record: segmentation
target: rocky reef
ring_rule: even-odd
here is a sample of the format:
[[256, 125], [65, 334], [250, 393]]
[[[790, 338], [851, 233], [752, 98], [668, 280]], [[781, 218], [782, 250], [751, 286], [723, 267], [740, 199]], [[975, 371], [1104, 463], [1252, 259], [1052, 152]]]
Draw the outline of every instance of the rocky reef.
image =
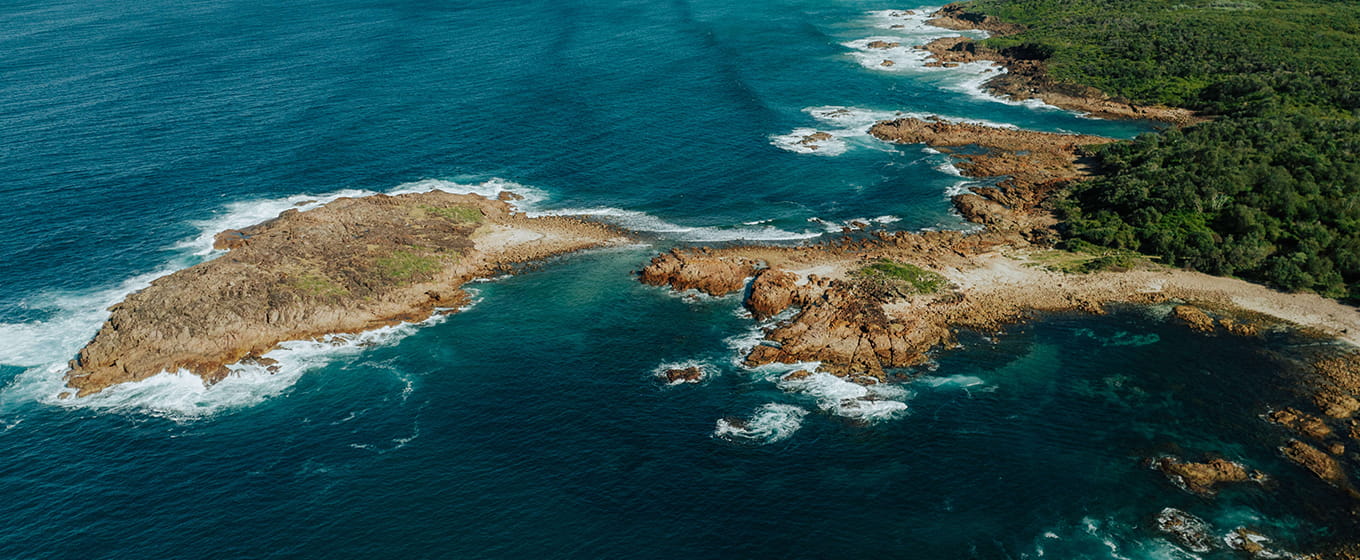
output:
[[1188, 491], [1204, 496], [1214, 496], [1217, 492], [1217, 487], [1223, 484], [1250, 481], [1260, 481], [1266, 478], [1264, 474], [1250, 470], [1238, 463], [1219, 458], [1213, 459], [1200, 463], [1186, 462], [1174, 457], [1162, 457], [1154, 462], [1154, 466], [1171, 480]]
[[401, 322], [423, 320], [437, 311], [451, 311], [466, 303], [467, 295], [458, 288], [469, 280], [504, 273], [514, 264], [622, 241], [622, 233], [603, 225], [562, 217], [529, 218], [517, 213], [505, 201], [435, 191], [424, 193], [343, 198], [309, 211], [288, 210], [272, 220], [244, 229], [219, 233], [215, 248], [228, 250], [218, 258], [165, 276], [111, 308], [111, 317], [71, 363], [66, 383], [83, 397], [116, 384], [144, 379], [162, 372], [189, 371], [210, 385], [230, 374], [227, 365], [246, 360], [268, 362], [262, 356], [283, 341], [307, 339], [329, 334], [358, 332]]

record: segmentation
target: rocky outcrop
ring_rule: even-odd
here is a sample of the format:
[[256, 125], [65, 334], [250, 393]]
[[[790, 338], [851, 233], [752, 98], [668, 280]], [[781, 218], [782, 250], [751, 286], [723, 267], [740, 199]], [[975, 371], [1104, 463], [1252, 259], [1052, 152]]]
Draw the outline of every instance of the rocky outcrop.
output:
[[1025, 28], [1021, 25], [1007, 22], [993, 16], [970, 12], [965, 3], [953, 3], [945, 6], [935, 12], [927, 23], [942, 28], [957, 30], [984, 30], [996, 35], [1010, 35], [1022, 32]]
[[470, 279], [502, 273], [512, 264], [615, 242], [623, 238], [613, 228], [568, 218], [528, 218], [517, 214], [503, 201], [438, 192], [340, 199], [311, 211], [288, 210], [273, 220], [248, 228], [220, 233], [214, 246], [228, 252], [215, 259], [155, 280], [150, 286], [111, 308], [111, 317], [71, 363], [66, 383], [82, 397], [116, 384], [140, 380], [164, 371], [189, 371], [211, 385], [229, 374], [227, 365], [261, 356], [283, 341], [308, 339], [328, 334], [357, 332], [405, 321], [420, 321], [440, 309], [457, 308], [467, 300], [459, 286]]
[[721, 296], [741, 290], [744, 286], [746, 279], [753, 275], [757, 269], [764, 267], [759, 261], [743, 258], [701, 258], [706, 254], [702, 250], [697, 254], [676, 249], [652, 259], [651, 263], [640, 271], [640, 279], [643, 283], [651, 285], [668, 285], [677, 290], [688, 290], [693, 289], [714, 296]]
[[691, 367], [667, 369], [662, 376], [668, 384], [693, 383], [697, 383], [703, 380], [704, 376], [703, 370], [697, 366], [691, 366]]
[[1208, 524], [1201, 519], [1184, 511], [1173, 508], [1165, 508], [1156, 517], [1156, 526], [1158, 530], [1168, 535], [1172, 541], [1194, 552], [1204, 553], [1216, 548], [1216, 543]]
[[763, 319], [777, 315], [797, 302], [801, 305], [806, 302], [808, 294], [797, 285], [799, 278], [794, 274], [780, 270], [766, 269], [757, 274], [752, 283], [750, 293], [745, 302], [747, 309], [751, 311], [756, 318]]
[[[1087, 176], [1087, 171], [1081, 164], [1083, 146], [1102, 144], [1115, 140], [1097, 136], [1048, 133], [951, 122], [938, 119], [901, 118], [877, 123], [870, 128], [870, 134], [883, 141], [907, 144], [926, 144], [959, 160], [956, 165], [964, 175], [979, 177], [1008, 177], [995, 187], [973, 187], [972, 192], [953, 196], [954, 205], [965, 219], [986, 225], [993, 230], [1028, 233], [1050, 230], [1058, 221], [1043, 207], [1045, 202], [1066, 183]], [[974, 146], [986, 149], [984, 153], [954, 153], [955, 148]]]
[[866, 47], [872, 49], [889, 49], [899, 47], [901, 43], [895, 42], [890, 42], [879, 40], [874, 40], [866, 44]]
[[1214, 320], [1202, 310], [1196, 307], [1187, 305], [1179, 305], [1174, 307], [1172, 312], [1175, 317], [1183, 322], [1193, 330], [1204, 332], [1215, 332], [1216, 329]]
[[1346, 492], [1356, 498], [1360, 498], [1360, 492], [1356, 491], [1344, 469], [1338, 461], [1317, 448], [1298, 440], [1291, 440], [1280, 449], [1286, 458], [1310, 471], [1319, 478]]
[[1206, 496], [1211, 496], [1217, 493], [1216, 487], [1222, 484], [1264, 479], [1264, 475], [1254, 471], [1249, 471], [1243, 465], [1223, 459], [1214, 459], [1201, 463], [1184, 462], [1174, 457], [1162, 457], [1155, 462], [1155, 467], [1174, 482], [1191, 492]]
[[1269, 413], [1268, 418], [1271, 422], [1284, 426], [1301, 435], [1320, 441], [1326, 440], [1332, 436], [1334, 432], [1328, 425], [1319, 418], [1302, 412], [1293, 408], [1286, 408]]

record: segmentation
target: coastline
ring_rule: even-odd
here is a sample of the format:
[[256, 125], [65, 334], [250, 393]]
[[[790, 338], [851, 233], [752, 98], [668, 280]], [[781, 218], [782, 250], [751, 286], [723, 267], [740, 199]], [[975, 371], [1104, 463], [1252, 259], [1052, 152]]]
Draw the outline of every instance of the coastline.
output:
[[[1036, 99], [1049, 105], [1099, 118], [1151, 120], [1178, 126], [1186, 126], [1207, 120], [1190, 110], [1160, 105], [1138, 105], [1123, 99], [1111, 97], [1098, 89], [1054, 80], [1046, 71], [1041, 53], [1030, 52], [1021, 47], [996, 50], [967, 37], [945, 37], [915, 48], [931, 53], [933, 60], [926, 65], [948, 67], [971, 62], [989, 61], [1007, 70], [983, 82], [982, 87], [988, 93], [1017, 101]], [[946, 29], [987, 31], [996, 37], [1012, 35], [1025, 31], [1023, 26], [1002, 21], [992, 16], [969, 12], [964, 4], [955, 3], [944, 6], [934, 14], [927, 24]]]
[[576, 251], [626, 242], [625, 234], [612, 227], [568, 217], [528, 217], [515, 211], [508, 192], [499, 200], [437, 191], [340, 199], [304, 212], [289, 209], [275, 218], [253, 226], [218, 233], [213, 246], [226, 254], [158, 279], [111, 308], [110, 317], [70, 364], [65, 383], [80, 398], [117, 384], [142, 380], [163, 372], [188, 371], [210, 385], [230, 375], [226, 365], [247, 361], [272, 366], [263, 355], [283, 342], [367, 331], [406, 322], [420, 322], [435, 314], [454, 312], [468, 301], [463, 283], [512, 271], [514, 265]]

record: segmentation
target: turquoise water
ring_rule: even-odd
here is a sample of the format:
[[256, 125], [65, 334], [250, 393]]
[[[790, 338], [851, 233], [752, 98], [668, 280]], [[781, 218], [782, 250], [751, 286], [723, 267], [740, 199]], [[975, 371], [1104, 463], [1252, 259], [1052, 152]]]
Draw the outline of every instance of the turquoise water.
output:
[[[896, 112], [929, 113], [1043, 130], [1133, 136], [1148, 124], [1092, 120], [1049, 108], [998, 102], [975, 90], [986, 69], [926, 70], [904, 49], [864, 55], [864, 40], [884, 36], [910, 46], [944, 34], [877, 11], [919, 7], [866, 1], [403, 3], [377, 1], [270, 4], [241, 2], [17, 2], [4, 8], [0, 94], [0, 360], [0, 474], [4, 481], [0, 558], [295, 557], [521, 558], [845, 557], [874, 554], [903, 558], [1189, 558], [1148, 527], [1161, 507], [1179, 507], [1209, 520], [1221, 534], [1246, 523], [1291, 546], [1350, 529], [1330, 491], [1277, 457], [1282, 434], [1260, 421], [1285, 366], [1309, 343], [1277, 335], [1266, 343], [1188, 334], [1147, 309], [1103, 317], [1055, 316], [992, 340], [970, 335], [912, 382], [881, 389], [876, 407], [852, 408], [841, 400], [864, 390], [821, 377], [803, 385], [779, 384], [777, 371], [749, 371], [734, 364], [758, 328], [733, 298], [688, 299], [637, 284], [629, 274], [670, 245], [748, 240], [801, 243], [864, 217], [887, 229], [963, 228], [947, 200], [964, 182], [938, 153], [877, 143], [862, 133], [867, 124]], [[108, 306], [155, 277], [209, 258], [205, 234], [258, 221], [294, 204], [342, 195], [432, 189], [521, 193], [530, 212], [588, 214], [646, 232], [644, 245], [559, 258], [519, 276], [476, 285], [477, 303], [461, 314], [348, 339], [290, 345], [277, 376], [247, 371], [207, 391], [190, 378], [167, 376], [79, 401], [57, 401], [62, 365], [96, 331]], [[1220, 453], [1276, 475], [1271, 487], [1233, 487], [1212, 501], [1185, 494], [1142, 465], [1145, 457]], [[701, 363], [714, 374], [700, 385], [665, 387], [653, 372], [676, 363]], [[837, 138], [815, 153], [799, 153], [784, 136], [831, 130]]]

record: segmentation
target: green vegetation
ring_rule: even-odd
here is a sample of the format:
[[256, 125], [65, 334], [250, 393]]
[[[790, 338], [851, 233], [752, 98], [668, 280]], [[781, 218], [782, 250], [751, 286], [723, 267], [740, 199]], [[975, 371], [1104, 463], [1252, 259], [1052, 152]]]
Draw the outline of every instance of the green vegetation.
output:
[[478, 223], [482, 222], [484, 217], [481, 210], [475, 207], [467, 206], [438, 207], [434, 206], [421, 205], [421, 209], [444, 218], [455, 223]]
[[902, 297], [917, 294], [935, 294], [948, 285], [947, 279], [941, 275], [912, 264], [902, 263], [884, 259], [861, 268], [851, 273], [859, 281], [860, 287], [880, 296], [891, 297]]
[[396, 251], [389, 256], [377, 259], [376, 264], [380, 273], [391, 279], [408, 280], [420, 277], [426, 277], [442, 268], [439, 257], [420, 254], [412, 251]]
[[1124, 250], [1115, 250], [1091, 245], [1080, 240], [1070, 240], [1066, 251], [1057, 250], [1035, 254], [1029, 258], [1034, 262], [1029, 266], [1039, 266], [1053, 271], [1071, 274], [1086, 274], [1105, 271], [1121, 272], [1148, 266], [1148, 258], [1136, 252]]
[[1027, 51], [1045, 58], [1050, 74], [1057, 79], [1092, 86], [1139, 103], [1162, 103], [1221, 114], [1277, 108], [1295, 112], [1317, 112], [1324, 115], [1353, 114], [1360, 106], [1360, 4], [1349, 0], [1267, 0], [1225, 2], [1220, 0], [974, 0], [972, 9], [1029, 27], [1023, 34], [986, 40], [993, 48], [1027, 47]]
[[1217, 118], [1211, 122], [1096, 148], [1093, 154], [1104, 176], [1072, 187], [1060, 205], [1070, 245], [1090, 244], [1160, 256], [1164, 263], [1261, 281], [1289, 290], [1312, 290], [1333, 297], [1360, 300], [1360, 4], [1347, 0], [1248, 1], [1166, 0], [974, 0], [972, 9], [1029, 26], [1025, 33], [986, 40], [992, 46], [1043, 58], [1051, 74], [1059, 80], [1091, 86], [1138, 103], [1161, 103], [1195, 109]]
[[323, 275], [315, 273], [302, 273], [289, 279], [289, 284], [296, 290], [310, 296], [323, 298], [344, 296], [350, 293], [348, 289], [340, 285]]

